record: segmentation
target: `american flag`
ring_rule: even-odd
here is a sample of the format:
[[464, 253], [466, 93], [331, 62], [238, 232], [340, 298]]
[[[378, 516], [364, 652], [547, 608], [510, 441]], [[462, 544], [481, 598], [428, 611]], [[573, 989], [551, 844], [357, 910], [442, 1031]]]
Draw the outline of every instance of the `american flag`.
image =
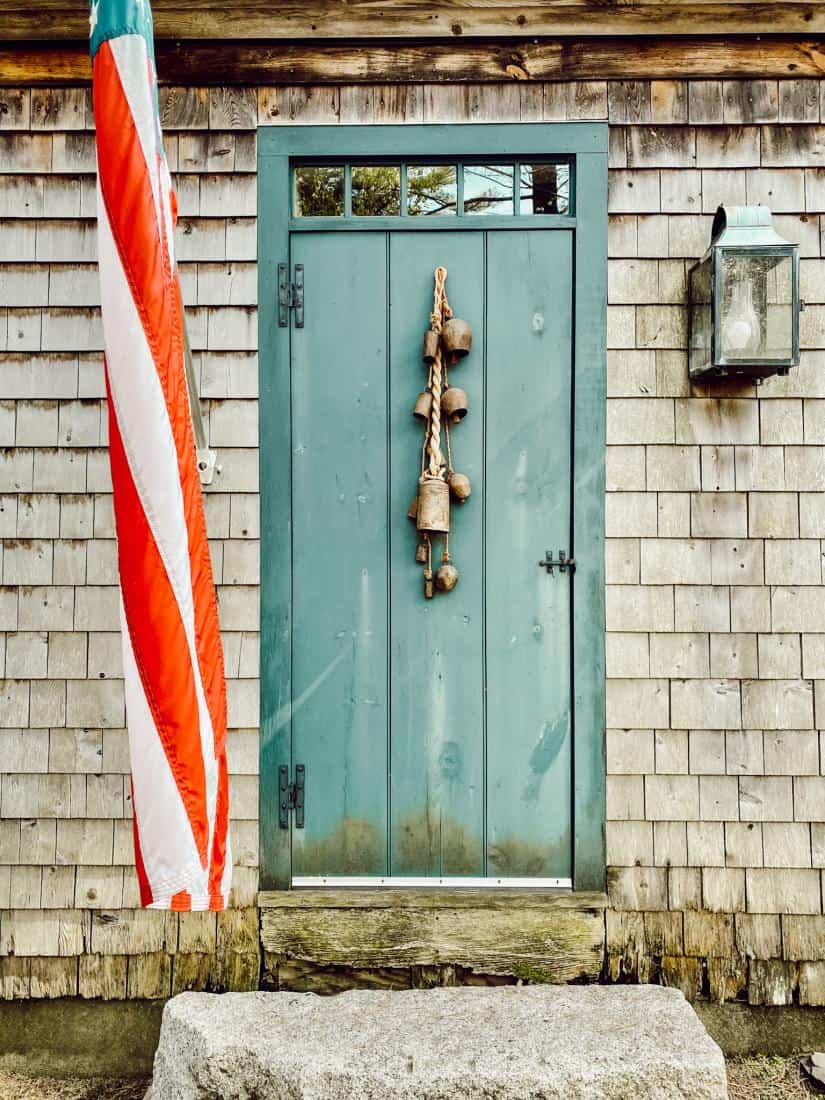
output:
[[211, 567], [184, 366], [184, 316], [173, 246], [175, 200], [161, 135], [149, 0], [94, 0], [89, 11], [98, 171], [98, 245], [109, 420], [109, 443], [119, 564], [125, 690], [131, 766], [136, 864], [143, 906], [180, 910], [225, 908], [230, 887], [226, 750], [226, 694], [216, 598]]

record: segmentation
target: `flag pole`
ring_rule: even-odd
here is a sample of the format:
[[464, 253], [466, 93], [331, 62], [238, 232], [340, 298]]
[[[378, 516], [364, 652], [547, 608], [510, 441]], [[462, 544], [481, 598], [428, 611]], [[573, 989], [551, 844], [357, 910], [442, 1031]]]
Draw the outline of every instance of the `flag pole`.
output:
[[201, 484], [208, 485], [212, 483], [216, 467], [217, 451], [209, 449], [202, 413], [188, 331], [188, 326], [184, 313], [183, 320], [185, 374], [194, 434], [198, 473]]

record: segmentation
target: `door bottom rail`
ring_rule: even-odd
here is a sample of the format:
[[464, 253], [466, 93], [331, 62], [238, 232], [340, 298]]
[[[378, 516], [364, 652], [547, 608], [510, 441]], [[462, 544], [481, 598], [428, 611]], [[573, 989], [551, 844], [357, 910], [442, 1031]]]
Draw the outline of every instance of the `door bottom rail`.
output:
[[443, 877], [389, 876], [292, 876], [292, 888], [384, 888], [407, 889], [430, 888], [506, 890], [520, 889], [572, 889], [571, 878], [499, 877], [469, 877], [451, 876]]

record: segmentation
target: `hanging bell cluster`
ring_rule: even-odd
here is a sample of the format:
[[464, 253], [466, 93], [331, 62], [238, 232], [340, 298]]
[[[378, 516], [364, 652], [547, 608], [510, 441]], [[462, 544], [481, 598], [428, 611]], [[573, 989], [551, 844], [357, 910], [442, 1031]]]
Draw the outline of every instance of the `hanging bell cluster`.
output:
[[[426, 599], [432, 598], [436, 591], [449, 592], [456, 586], [460, 573], [451, 560], [449, 546], [451, 498], [461, 505], [472, 495], [469, 477], [453, 470], [450, 430], [467, 415], [469, 398], [462, 388], [449, 386], [449, 370], [470, 353], [473, 331], [468, 323], [453, 316], [446, 294], [447, 269], [439, 266], [435, 272], [434, 301], [430, 328], [424, 335], [422, 358], [428, 370], [427, 387], [416, 398], [413, 414], [425, 426], [418, 490], [408, 510], [408, 517], [415, 521], [420, 538], [416, 553], [416, 561], [424, 566], [424, 587]], [[433, 573], [433, 539], [443, 536], [444, 542], [440, 565]]]

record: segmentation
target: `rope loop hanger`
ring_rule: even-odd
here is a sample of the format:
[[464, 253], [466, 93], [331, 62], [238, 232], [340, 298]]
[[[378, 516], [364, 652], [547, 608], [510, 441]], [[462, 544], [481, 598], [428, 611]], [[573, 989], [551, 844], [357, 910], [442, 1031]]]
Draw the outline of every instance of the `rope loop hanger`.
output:
[[[453, 365], [470, 352], [472, 333], [468, 324], [455, 318], [446, 293], [447, 269], [439, 265], [434, 272], [433, 308], [430, 317], [430, 329], [425, 333], [423, 358], [428, 367], [427, 387], [416, 400], [414, 414], [424, 422], [424, 438], [421, 451], [418, 493], [408, 511], [409, 518], [415, 519], [420, 538], [415, 560], [424, 565], [424, 589], [426, 598], [432, 598], [436, 589], [444, 592], [451, 591], [458, 582], [459, 573], [451, 561], [449, 547], [451, 494], [460, 504], [468, 499], [471, 492], [470, 480], [453, 469], [450, 422], [457, 424], [467, 412], [467, 397], [465, 391], [449, 385], [448, 364]], [[432, 567], [432, 539], [443, 535], [444, 545], [440, 565], [434, 577]], [[442, 448], [442, 426], [446, 458]]]
[[[440, 339], [430, 368], [429, 391], [431, 395], [430, 422], [427, 446], [429, 461], [425, 477], [443, 479], [445, 466], [441, 446], [441, 412], [443, 364], [443, 351]], [[434, 278], [435, 283], [433, 309], [430, 319], [431, 323], [431, 331], [441, 336], [444, 323], [453, 316], [447, 297], [446, 288], [447, 270], [442, 265], [435, 269]]]

